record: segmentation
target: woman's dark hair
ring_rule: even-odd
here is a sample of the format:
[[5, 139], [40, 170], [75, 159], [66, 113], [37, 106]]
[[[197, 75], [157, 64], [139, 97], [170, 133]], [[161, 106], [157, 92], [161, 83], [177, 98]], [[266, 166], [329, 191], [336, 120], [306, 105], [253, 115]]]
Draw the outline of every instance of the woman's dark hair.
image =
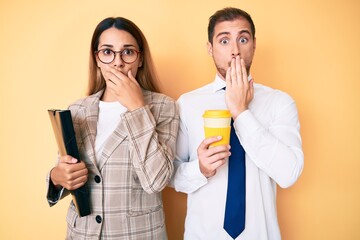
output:
[[135, 39], [138, 45], [143, 61], [142, 66], [138, 70], [136, 78], [140, 86], [144, 89], [156, 92], [160, 92], [157, 85], [158, 82], [154, 66], [152, 60], [149, 47], [146, 39], [144, 35], [140, 29], [131, 21], [125, 18], [119, 17], [116, 18], [110, 17], [103, 20], [99, 23], [95, 29], [92, 37], [90, 50], [89, 75], [89, 79], [87, 95], [91, 95], [105, 88], [105, 80], [102, 75], [100, 70], [97, 66], [95, 53], [98, 49], [99, 39], [102, 33], [106, 30], [113, 27], [120, 30], [123, 30], [131, 34]]

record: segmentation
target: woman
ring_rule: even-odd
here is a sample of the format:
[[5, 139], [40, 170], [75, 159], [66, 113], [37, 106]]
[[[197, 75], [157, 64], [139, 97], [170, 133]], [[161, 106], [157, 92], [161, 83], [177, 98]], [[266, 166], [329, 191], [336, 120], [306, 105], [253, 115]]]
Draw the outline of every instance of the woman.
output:
[[71, 202], [66, 219], [68, 224], [67, 239], [167, 239], [161, 195], [161, 191], [168, 183], [173, 172], [174, 151], [179, 121], [178, 112], [175, 101], [157, 91], [155, 73], [146, 39], [140, 29], [132, 22], [127, 19], [119, 17], [105, 19], [99, 23], [94, 32], [91, 43], [90, 60], [90, 72], [88, 96], [69, 106], [71, 112], [81, 159], [79, 163], [69, 155], [60, 157], [57, 165], [50, 172], [48, 178], [48, 201], [51, 206], [68, 194], [70, 190], [74, 190], [86, 184], [90, 194], [91, 214], [80, 218], [76, 211], [75, 204]]

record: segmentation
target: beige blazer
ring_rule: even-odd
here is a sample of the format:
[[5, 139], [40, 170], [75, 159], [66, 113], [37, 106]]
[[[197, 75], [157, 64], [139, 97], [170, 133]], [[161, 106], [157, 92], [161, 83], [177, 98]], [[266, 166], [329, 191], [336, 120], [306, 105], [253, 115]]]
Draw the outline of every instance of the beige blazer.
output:
[[[90, 194], [91, 215], [79, 218], [73, 203], [71, 201], [66, 219], [68, 224], [67, 239], [166, 239], [166, 233], [161, 193], [170, 180], [173, 173], [173, 162], [179, 122], [179, 116], [176, 102], [165, 95], [143, 90], [146, 106], [133, 111], [122, 114], [120, 123], [107, 141], [101, 156], [101, 164], [98, 169], [96, 165], [96, 155], [94, 150], [99, 107], [99, 100], [103, 92], [99, 92], [76, 102], [68, 107], [71, 111], [81, 160], [85, 161], [89, 172], [87, 184]], [[48, 200], [51, 206], [68, 194], [67, 189], [57, 194], [48, 178]]]

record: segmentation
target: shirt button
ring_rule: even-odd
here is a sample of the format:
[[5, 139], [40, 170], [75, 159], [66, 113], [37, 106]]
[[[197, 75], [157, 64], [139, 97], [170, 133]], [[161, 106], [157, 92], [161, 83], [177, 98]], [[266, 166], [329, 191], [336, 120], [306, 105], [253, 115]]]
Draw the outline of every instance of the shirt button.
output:
[[96, 218], [95, 218], [97, 223], [101, 223], [102, 221], [102, 217], [99, 215], [97, 215]]
[[96, 183], [100, 183], [101, 181], [101, 179], [97, 174], [94, 178], [94, 179]]

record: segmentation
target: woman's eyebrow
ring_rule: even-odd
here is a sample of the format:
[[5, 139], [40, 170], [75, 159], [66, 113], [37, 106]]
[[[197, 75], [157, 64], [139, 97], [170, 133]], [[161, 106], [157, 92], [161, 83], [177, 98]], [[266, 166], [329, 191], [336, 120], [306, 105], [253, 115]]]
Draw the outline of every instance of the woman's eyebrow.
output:
[[[110, 44], [101, 44], [103, 45], [99, 46], [99, 48], [104, 47], [113, 48], [114, 46]], [[121, 47], [124, 48], [132, 47], [137, 48], [132, 44], [125, 44]]]
[[110, 47], [110, 48], [114, 46], [110, 44], [104, 44], [99, 47]]

